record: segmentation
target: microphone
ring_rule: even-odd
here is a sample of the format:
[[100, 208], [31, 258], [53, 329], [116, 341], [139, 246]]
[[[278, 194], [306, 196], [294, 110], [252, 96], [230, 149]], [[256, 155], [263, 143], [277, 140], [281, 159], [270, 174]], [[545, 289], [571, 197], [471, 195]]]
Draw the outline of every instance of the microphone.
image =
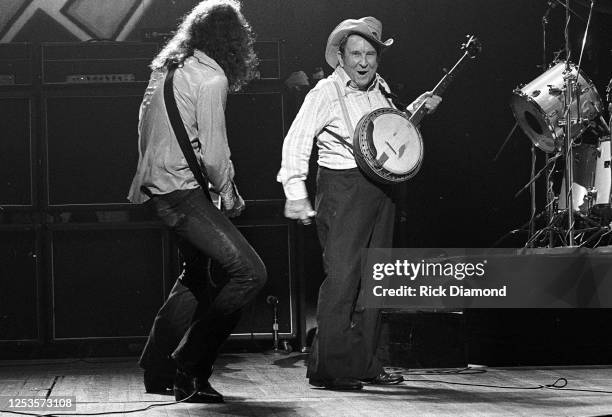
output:
[[279, 321], [278, 316], [277, 305], [279, 301], [277, 297], [269, 294], [266, 298], [266, 303], [272, 306], [273, 310], [273, 323], [272, 328], [273, 344], [273, 348], [269, 353], [290, 353], [292, 350], [291, 346], [289, 345], [287, 341], [283, 341], [283, 349], [279, 348], [280, 337], [279, 336]]

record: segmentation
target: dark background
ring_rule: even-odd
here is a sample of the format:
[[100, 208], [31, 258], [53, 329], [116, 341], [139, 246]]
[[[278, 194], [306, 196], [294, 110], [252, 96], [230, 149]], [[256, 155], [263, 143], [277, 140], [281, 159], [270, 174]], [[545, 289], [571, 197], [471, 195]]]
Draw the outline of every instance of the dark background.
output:
[[[496, 162], [494, 158], [515, 123], [508, 103], [515, 87], [533, 80], [543, 71], [542, 18], [550, 4], [542, 0], [379, 0], [244, 0], [243, 11], [261, 41], [280, 42], [280, 73], [276, 80], [254, 82], [245, 92], [228, 97], [228, 132], [239, 185], [250, 208], [236, 222], [273, 272], [270, 281], [239, 327], [240, 337], [252, 340], [258, 335], [267, 339], [259, 346], [268, 347], [272, 309], [264, 302], [267, 295], [279, 296], [280, 326], [286, 337], [298, 337], [304, 345], [306, 331], [311, 328], [317, 292], [323, 277], [314, 227], [298, 227], [282, 218], [284, 196], [276, 179], [283, 137], [295, 114], [300, 99], [282, 84], [293, 71], [311, 72], [321, 66], [327, 76], [332, 71], [323, 60], [328, 35], [341, 20], [371, 15], [383, 21], [383, 38], [394, 37], [395, 43], [384, 54], [379, 70], [402, 100], [409, 102], [436, 84], [461, 55], [460, 46], [467, 34], [477, 35], [484, 47], [480, 56], [468, 64], [446, 92], [439, 110], [424, 120], [425, 159], [420, 173], [397, 191], [401, 214], [396, 241], [403, 247], [487, 247], [529, 219], [529, 194], [513, 195], [530, 179], [531, 143], [519, 130], [513, 134]], [[155, 314], [173, 282], [179, 267], [175, 247], [166, 230], [143, 208], [130, 205], [124, 199], [136, 165], [138, 108], [146, 81], [109, 85], [68, 85], [55, 82], [51, 68], [62, 78], [65, 62], [46, 62], [42, 50], [62, 57], [80, 49], [94, 51], [96, 44], [84, 43], [39, 9], [8, 44], [0, 45], [0, 73], [14, 71], [18, 86], [0, 86], [0, 218], [0, 352], [10, 356], [48, 356], [138, 353]], [[591, 347], [607, 312], [495, 311], [453, 316], [396, 317], [389, 320], [388, 338], [405, 355], [403, 335], [413, 340], [413, 329], [424, 353], [430, 350], [434, 328], [436, 345], [452, 339], [463, 353], [464, 343], [472, 345], [470, 359], [502, 364], [539, 363], [529, 346], [546, 356], [549, 342], [562, 349], [568, 334], [582, 327], [581, 339]], [[582, 66], [604, 100], [605, 88], [612, 75], [612, 1], [599, 0]], [[171, 31], [196, 0], [154, 0], [126, 41], [142, 42], [144, 30]], [[563, 47], [564, 10], [555, 1], [549, 16], [546, 63]], [[573, 59], [576, 63], [588, 13], [584, 0], [574, 0], [570, 32]], [[141, 77], [159, 45], [138, 47], [116, 72], [133, 72]], [[512, 340], [524, 338], [524, 357], [504, 358], [513, 352]], [[565, 350], [556, 356], [555, 363], [583, 363]], [[500, 242], [504, 246], [523, 246], [524, 234]], [[68, 47], [40, 46], [52, 42], [74, 42]], [[538, 183], [537, 202], [542, 209], [543, 187]], [[313, 197], [314, 175], [312, 171], [308, 183]], [[110, 51], [103, 44], [93, 57]], [[538, 150], [538, 167], [545, 155]]]

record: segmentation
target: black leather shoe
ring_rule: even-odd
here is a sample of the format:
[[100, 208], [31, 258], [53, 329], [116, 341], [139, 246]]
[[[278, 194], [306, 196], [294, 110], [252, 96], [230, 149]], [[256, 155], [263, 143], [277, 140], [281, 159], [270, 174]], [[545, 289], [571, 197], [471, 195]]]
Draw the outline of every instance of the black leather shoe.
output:
[[167, 390], [172, 389], [173, 385], [173, 376], [162, 373], [148, 369], [145, 369], [144, 374], [144, 383], [145, 389], [147, 393], [162, 393]]
[[389, 373], [382, 371], [379, 375], [374, 378], [367, 379], [363, 380], [363, 381], [373, 385], [393, 385], [398, 384], [404, 381], [404, 377], [400, 374], [394, 373]]
[[182, 401], [192, 403], [220, 403], [224, 402], [223, 396], [211, 386], [207, 379], [192, 376], [186, 373], [177, 370], [173, 388], [176, 401]]
[[320, 380], [311, 378], [308, 382], [313, 386], [331, 390], [359, 390], [363, 388], [362, 382], [356, 379], [352, 378], [337, 378]]

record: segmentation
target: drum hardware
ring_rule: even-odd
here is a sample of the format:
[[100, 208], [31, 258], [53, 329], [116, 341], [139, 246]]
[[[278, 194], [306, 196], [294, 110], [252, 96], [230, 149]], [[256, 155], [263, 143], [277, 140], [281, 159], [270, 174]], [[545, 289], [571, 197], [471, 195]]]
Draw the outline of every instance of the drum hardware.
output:
[[[570, 0], [566, 0], [566, 26], [565, 35], [566, 55], [567, 59], [566, 64], [566, 88], [565, 95], [566, 99], [565, 106], [566, 104], [565, 148], [566, 152], [565, 175], [565, 182], [567, 186], [566, 200], [567, 204], [567, 233], [569, 246], [575, 246], [574, 236], [574, 209], [573, 200], [574, 178], [573, 139], [571, 136], [571, 123], [572, 119], [571, 110], [571, 105], [575, 99], [576, 105], [577, 119], [580, 119], [583, 108], [580, 104], [580, 97], [583, 90], [577, 87], [576, 96], [574, 100], [573, 83], [578, 83], [581, 71], [581, 65], [594, 7], [596, 0], [591, 0], [588, 18], [582, 41], [576, 74], [572, 74], [569, 61], [571, 54], [569, 43]], [[601, 105], [598, 109], [590, 102], [591, 107], [586, 116], [593, 120], [601, 114]], [[595, 93], [596, 93], [595, 85], [589, 83]], [[600, 99], [597, 94], [594, 98]], [[598, 114], [593, 114], [595, 109]]]
[[547, 170], [553, 166], [556, 161], [561, 155], [560, 153], [548, 158], [543, 168], [542, 168], [536, 173], [531, 175], [530, 181], [527, 183], [519, 190], [515, 193], [514, 198], [518, 197], [524, 190], [531, 186], [535, 184], [535, 181], [541, 177], [543, 173], [547, 172]]
[[[573, 217], [577, 226], [575, 229], [575, 242], [579, 246], [586, 246], [591, 245], [597, 238], [597, 242], [592, 247], [596, 246], [602, 241], [605, 236], [608, 236], [606, 243], [610, 245], [612, 229], [610, 225], [610, 219], [612, 219], [612, 213], [608, 213], [596, 219], [591, 215], [588, 216], [580, 213], [574, 213]], [[525, 247], [533, 246], [540, 247], [546, 247], [551, 240], [558, 246], [569, 246], [569, 238], [565, 224], [568, 213], [567, 209], [556, 212], [546, 226], [537, 230], [525, 243]], [[544, 210], [538, 214], [537, 218], [541, 218], [545, 214]], [[515, 234], [521, 230], [512, 230], [511, 234]]]
[[[531, 160], [530, 181], [528, 184], [530, 188], [530, 218], [528, 222], [528, 237], [527, 241], [529, 242], [535, 233], [535, 222], [538, 217], [537, 213], [536, 198], [536, 190], [535, 181], [542, 171], [536, 175], [537, 154], [535, 144], [531, 145]], [[557, 5], [557, 1], [553, 0], [548, 0], [546, 10], [541, 19], [542, 31], [542, 63], [540, 68], [544, 73], [547, 69], [547, 28], [549, 21], [548, 17], [551, 12]], [[546, 167], [549, 167], [548, 154], [545, 154], [546, 158], [545, 169], [547, 170], [546, 181], [547, 186], [546, 191], [547, 210], [549, 214], [548, 218], [552, 218], [552, 202], [549, 178], [551, 170]], [[519, 125], [518, 120], [513, 126], [492, 161], [496, 161]], [[521, 89], [526, 85], [520, 84], [516, 89]], [[515, 194], [515, 197], [523, 191], [525, 187]]]
[[[577, 240], [582, 246], [597, 240], [598, 245], [602, 238], [612, 232], [610, 220], [612, 220], [611, 195], [610, 141], [602, 136], [611, 132], [603, 116], [603, 104], [593, 83], [580, 69], [594, 5], [592, 1], [577, 66], [569, 60], [570, 54], [568, 34], [566, 29], [565, 49], [565, 60], [556, 60], [539, 76], [529, 83], [521, 85], [514, 90], [511, 102], [511, 108], [517, 123], [532, 143], [532, 168], [531, 179], [516, 195], [531, 186], [532, 192], [532, 213], [529, 225], [530, 234], [526, 246], [543, 242], [542, 237], [548, 237], [547, 246], [553, 247], [558, 240], [565, 246], [574, 246]], [[548, 221], [545, 227], [534, 233], [534, 220], [542, 215], [535, 216], [535, 182], [546, 171], [546, 208]], [[561, 192], [556, 196], [553, 187], [552, 175], [554, 165], [561, 156], [564, 161], [564, 177]], [[540, 171], [535, 174], [533, 146], [542, 150], [546, 157], [546, 163]], [[546, 27], [552, 6], [551, 1], [542, 19], [544, 52], [544, 59], [541, 68], [546, 68]], [[566, 15], [566, 28], [569, 23], [570, 0], [564, 4]], [[594, 135], [598, 136], [595, 144], [589, 139]], [[612, 80], [607, 92], [612, 88]]]
[[[418, 173], [423, 160], [423, 141], [418, 127], [426, 112], [425, 102], [421, 104], [410, 117], [403, 112], [390, 107], [377, 109], [363, 116], [357, 124], [353, 137], [353, 146], [355, 158], [358, 166], [368, 177], [377, 182], [384, 184], [394, 184], [408, 180]], [[467, 41], [460, 47], [464, 53], [454, 66], [444, 76], [432, 90], [433, 95], [441, 95], [450, 84], [458, 71], [468, 58], [474, 59], [481, 50], [481, 44], [475, 36], [467, 35]]]
[[[510, 238], [518, 238], [522, 234], [528, 235], [524, 247], [554, 247], [550, 245], [551, 240], [557, 246], [568, 246], [567, 233], [564, 224], [567, 214], [567, 210], [556, 211], [552, 217], [548, 217], [548, 208], [545, 208], [535, 214], [534, 218], [529, 220], [519, 227], [510, 231], [498, 239], [491, 247], [500, 247], [503, 242]], [[612, 228], [610, 222], [612, 219], [612, 209], [609, 207], [600, 207], [596, 206], [592, 211], [600, 210], [595, 217], [592, 213], [588, 216], [578, 213], [574, 213], [574, 217], [577, 225], [576, 234], [576, 241], [579, 246], [597, 247], [603, 240], [607, 244], [612, 243]], [[528, 233], [529, 226], [532, 221], [537, 222], [547, 219], [545, 226], [532, 233]], [[556, 197], [551, 200], [555, 202], [558, 197]]]
[[[585, 142], [573, 145], [574, 162], [573, 160], [574, 176], [573, 181], [574, 196], [573, 200], [574, 210], [588, 216], [597, 207], [609, 207], [612, 202], [611, 193], [612, 178], [610, 174], [611, 156], [610, 141], [608, 137], [597, 138], [596, 143]], [[563, 210], [567, 208], [565, 193], [566, 187], [565, 179], [563, 179], [559, 193], [558, 204], [558, 208]]]
[[[534, 178], [534, 168], [537, 161], [536, 146], [532, 142], [531, 151], [531, 174], [532, 184], [530, 188], [531, 202], [531, 214], [529, 222], [529, 232], [528, 243], [535, 234], [535, 213], [537, 212], [536, 197], [536, 190]], [[542, 62], [541, 67], [542, 73], [546, 72], [548, 60], [547, 57], [547, 27], [549, 22], [548, 17], [553, 8], [557, 6], [556, 0], [548, 0], [547, 4], [547, 8], [542, 18]], [[545, 211], [548, 219], [552, 219], [554, 214], [553, 203], [555, 197], [552, 188], [552, 183], [550, 180], [552, 173], [552, 168], [549, 159], [549, 155], [545, 153], [546, 189], [546, 207]], [[548, 233], [548, 246], [553, 247], [553, 241], [552, 234]], [[527, 247], [533, 247], [530, 243]], [[555, 57], [555, 61], [558, 57], [558, 56]]]

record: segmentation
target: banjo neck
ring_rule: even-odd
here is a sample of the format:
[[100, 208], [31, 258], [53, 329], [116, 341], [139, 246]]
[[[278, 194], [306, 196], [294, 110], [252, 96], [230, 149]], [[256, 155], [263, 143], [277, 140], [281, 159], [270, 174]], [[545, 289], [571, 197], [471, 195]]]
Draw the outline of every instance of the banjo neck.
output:
[[[468, 58], [473, 59], [481, 51], [481, 46], [477, 38], [472, 35], [467, 35], [468, 41], [462, 45], [461, 49], [465, 51], [462, 56], [437, 84], [432, 91], [433, 95], [441, 96], [454, 79], [458, 71], [464, 64]], [[417, 109], [409, 118], [409, 120], [413, 125], [418, 126], [427, 112], [425, 105], [425, 102], [422, 102]]]

